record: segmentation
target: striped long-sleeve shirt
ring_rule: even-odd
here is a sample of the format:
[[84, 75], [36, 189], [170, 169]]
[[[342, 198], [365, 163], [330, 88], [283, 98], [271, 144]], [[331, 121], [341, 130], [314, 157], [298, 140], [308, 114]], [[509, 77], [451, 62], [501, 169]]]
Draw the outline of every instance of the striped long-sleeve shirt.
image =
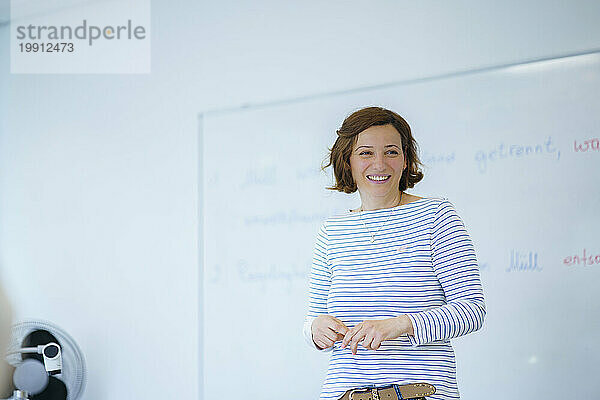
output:
[[[485, 314], [484, 300], [474, 248], [462, 222], [449, 200], [425, 198], [397, 207], [359, 213], [351, 212], [328, 219], [319, 230], [315, 246], [309, 286], [309, 307], [304, 330], [305, 337], [312, 343], [310, 327], [315, 317], [324, 314], [335, 316], [349, 327], [369, 319], [383, 319], [408, 314], [413, 326], [415, 336], [402, 336], [394, 340], [384, 341], [378, 350], [368, 350], [359, 345], [357, 354], [353, 355], [349, 348], [341, 349], [339, 341], [334, 344], [320, 399], [337, 399], [350, 389], [371, 386], [425, 382], [433, 384], [438, 391], [431, 399], [458, 399], [454, 352], [449, 340], [481, 328]], [[375, 242], [371, 242], [371, 234], [375, 235]]]

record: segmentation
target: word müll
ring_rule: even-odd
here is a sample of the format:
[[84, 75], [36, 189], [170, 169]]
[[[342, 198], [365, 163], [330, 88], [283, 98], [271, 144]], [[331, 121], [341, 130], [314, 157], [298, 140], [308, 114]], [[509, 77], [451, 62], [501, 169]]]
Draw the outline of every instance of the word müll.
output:
[[510, 264], [506, 271], [507, 272], [542, 271], [542, 267], [538, 263], [538, 252], [529, 251], [524, 253], [516, 250], [512, 250], [510, 258]]

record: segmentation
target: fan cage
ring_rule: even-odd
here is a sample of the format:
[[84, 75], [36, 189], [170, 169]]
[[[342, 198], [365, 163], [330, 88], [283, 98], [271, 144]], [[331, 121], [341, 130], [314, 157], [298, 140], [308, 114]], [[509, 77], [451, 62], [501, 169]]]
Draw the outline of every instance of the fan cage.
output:
[[62, 329], [54, 324], [46, 321], [35, 320], [18, 322], [12, 327], [10, 343], [7, 352], [9, 355], [5, 358], [11, 365], [15, 366], [22, 362], [22, 357], [20, 353], [14, 354], [9, 353], [19, 350], [22, 346], [23, 339], [30, 333], [36, 330], [46, 330], [56, 337], [61, 347], [62, 363], [62, 373], [56, 376], [64, 382], [67, 388], [67, 400], [78, 400], [84, 391], [86, 383], [86, 371], [85, 360], [82, 351], [73, 338]]

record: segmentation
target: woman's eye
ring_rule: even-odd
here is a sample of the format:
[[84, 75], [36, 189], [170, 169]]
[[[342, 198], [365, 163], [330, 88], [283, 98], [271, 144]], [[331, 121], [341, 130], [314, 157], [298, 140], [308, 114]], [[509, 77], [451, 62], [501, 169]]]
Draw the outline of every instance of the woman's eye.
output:
[[387, 153], [391, 155], [397, 155], [399, 154], [397, 150], [389, 150]]
[[367, 156], [372, 154], [372, 152], [370, 151], [363, 151], [358, 154], [362, 156]]

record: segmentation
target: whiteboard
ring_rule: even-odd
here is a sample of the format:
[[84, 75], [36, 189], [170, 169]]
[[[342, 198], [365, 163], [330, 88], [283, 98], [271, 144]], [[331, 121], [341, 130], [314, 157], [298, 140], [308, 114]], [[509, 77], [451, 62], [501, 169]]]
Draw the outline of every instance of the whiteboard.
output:
[[308, 276], [316, 232], [325, 218], [359, 205], [358, 197], [325, 190], [332, 182], [331, 172], [320, 172], [320, 166], [335, 138], [335, 131], [349, 113], [364, 106], [379, 105], [396, 111], [408, 121], [421, 150], [425, 178], [410, 193], [427, 197], [446, 197], [456, 206], [476, 246], [488, 312], [483, 330], [452, 341], [456, 351], [458, 384], [463, 399], [535, 398], [591, 398], [600, 392], [600, 381], [597, 377], [600, 348], [597, 343], [600, 326], [600, 302], [595, 295], [600, 273], [600, 54], [591, 54], [490, 70], [236, 110], [204, 114], [201, 120], [203, 295], [202, 359], [204, 399], [216, 399], [223, 390], [256, 399], [318, 399], [329, 355], [309, 349], [300, 333], [307, 306]]

